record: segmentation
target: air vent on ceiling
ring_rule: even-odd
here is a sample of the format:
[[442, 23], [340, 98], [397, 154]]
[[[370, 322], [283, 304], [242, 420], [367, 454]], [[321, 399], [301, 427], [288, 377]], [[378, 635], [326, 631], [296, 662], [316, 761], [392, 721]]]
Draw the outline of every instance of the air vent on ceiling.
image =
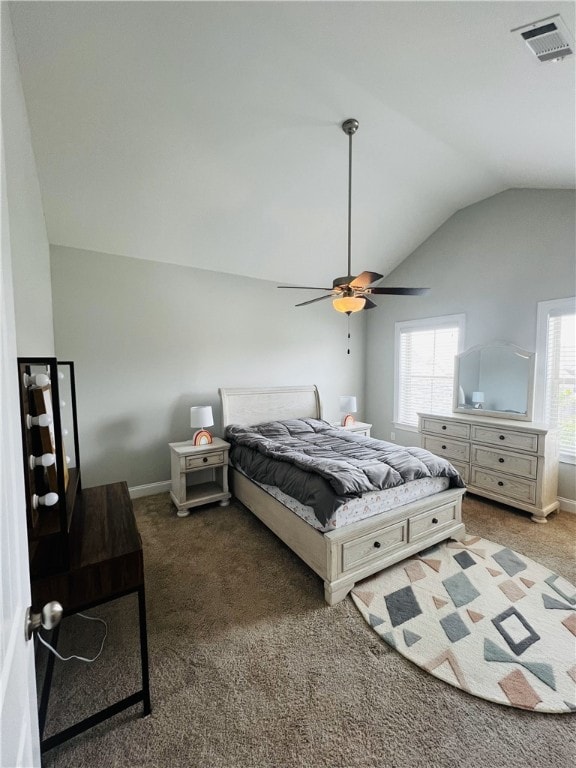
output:
[[541, 62], [561, 60], [565, 57], [574, 53], [574, 44], [569, 31], [559, 14], [510, 30], [514, 33], [518, 31], [526, 44]]

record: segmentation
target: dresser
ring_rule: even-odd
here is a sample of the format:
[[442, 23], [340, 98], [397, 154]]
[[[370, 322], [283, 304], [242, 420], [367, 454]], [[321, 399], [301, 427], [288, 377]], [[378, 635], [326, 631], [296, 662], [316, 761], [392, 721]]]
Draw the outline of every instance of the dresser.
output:
[[444, 416], [423, 413], [419, 415], [419, 429], [422, 447], [449, 460], [462, 476], [468, 491], [531, 513], [533, 522], [545, 523], [548, 515], [559, 508], [557, 493], [559, 453], [557, 430], [538, 423], [463, 414]]

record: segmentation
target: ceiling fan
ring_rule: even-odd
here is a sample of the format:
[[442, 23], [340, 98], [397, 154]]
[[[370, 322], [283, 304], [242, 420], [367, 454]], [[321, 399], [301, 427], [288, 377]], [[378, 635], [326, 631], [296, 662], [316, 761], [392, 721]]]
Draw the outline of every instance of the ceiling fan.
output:
[[348, 248], [347, 275], [335, 278], [331, 288], [306, 286], [286, 285], [281, 285], [277, 288], [326, 291], [330, 293], [295, 305], [302, 306], [331, 298], [334, 309], [348, 315], [352, 313], [373, 308], [377, 306], [369, 297], [373, 295], [391, 294], [396, 295], [422, 295], [428, 292], [429, 288], [378, 287], [373, 285], [384, 277], [380, 273], [365, 271], [356, 276], [351, 274], [351, 193], [352, 171], [352, 138], [359, 126], [358, 120], [352, 118], [343, 122], [341, 128], [349, 138], [349, 169], [348, 192]]

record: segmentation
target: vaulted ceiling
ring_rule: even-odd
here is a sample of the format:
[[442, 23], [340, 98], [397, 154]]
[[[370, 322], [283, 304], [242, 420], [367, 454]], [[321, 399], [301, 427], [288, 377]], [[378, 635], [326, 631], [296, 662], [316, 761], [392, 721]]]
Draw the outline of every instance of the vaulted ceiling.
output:
[[346, 271], [348, 140], [339, 127], [344, 118], [355, 117], [361, 124], [354, 140], [352, 268], [355, 273], [369, 268], [387, 274], [458, 209], [511, 187], [565, 188], [575, 186], [575, 56], [558, 63], [541, 64], [511, 29], [559, 12], [574, 35], [574, 3], [561, 2], [497, 2], [13, 2], [10, 6], [50, 243], [279, 281], [323, 284]]

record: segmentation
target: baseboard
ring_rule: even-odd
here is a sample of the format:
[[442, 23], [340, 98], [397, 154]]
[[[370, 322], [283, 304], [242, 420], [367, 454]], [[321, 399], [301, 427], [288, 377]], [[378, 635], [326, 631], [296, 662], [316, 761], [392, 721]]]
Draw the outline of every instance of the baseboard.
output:
[[129, 494], [132, 499], [169, 492], [171, 489], [171, 481], [161, 481], [159, 482], [136, 486], [129, 488]]
[[569, 499], [558, 497], [558, 500], [560, 504], [560, 509], [563, 511], [569, 512], [576, 515], [576, 500]]

